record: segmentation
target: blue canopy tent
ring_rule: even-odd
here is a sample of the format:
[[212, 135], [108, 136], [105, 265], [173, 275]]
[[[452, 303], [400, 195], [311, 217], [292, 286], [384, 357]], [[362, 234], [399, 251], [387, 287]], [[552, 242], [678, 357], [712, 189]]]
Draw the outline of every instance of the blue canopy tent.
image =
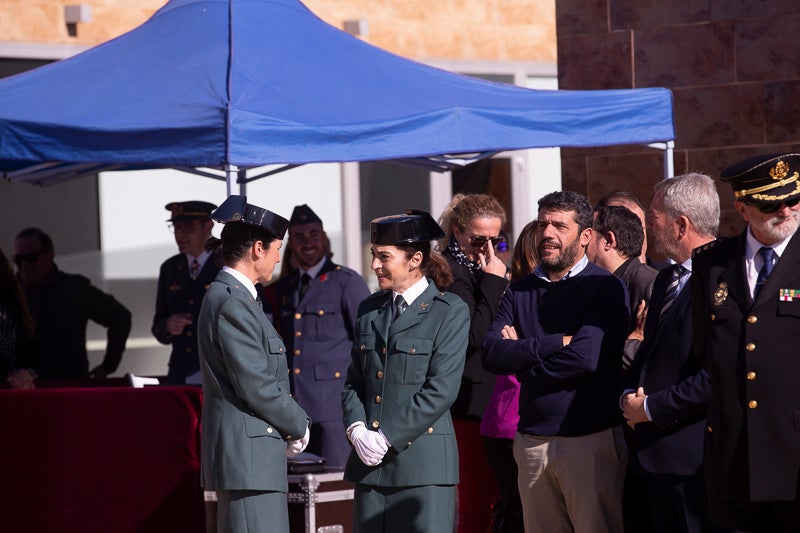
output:
[[383, 51], [323, 22], [297, 0], [172, 0], [142, 25], [117, 38], [71, 58], [0, 81], [0, 170], [6, 178], [42, 184], [107, 170], [168, 167], [186, 169], [208, 168], [226, 172], [205, 174], [228, 180], [230, 194], [234, 180], [248, 182], [247, 169], [270, 164], [298, 165], [319, 162], [405, 159], [447, 169], [454, 154], [469, 154], [468, 160], [507, 150], [541, 147], [572, 147], [661, 143], [670, 149], [674, 138], [671, 92], [662, 88], [594, 91], [540, 91], [484, 81], [433, 68]]

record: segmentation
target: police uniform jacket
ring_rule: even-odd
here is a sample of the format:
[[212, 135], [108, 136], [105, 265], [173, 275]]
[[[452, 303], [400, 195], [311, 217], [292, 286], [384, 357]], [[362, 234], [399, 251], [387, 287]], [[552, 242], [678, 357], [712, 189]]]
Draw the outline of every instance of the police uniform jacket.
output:
[[370, 293], [362, 277], [353, 270], [336, 265], [328, 259], [310, 285], [302, 300], [298, 302], [299, 270], [288, 277], [278, 280], [274, 285], [279, 307], [280, 332], [285, 339], [291, 372], [292, 390], [297, 401], [315, 422], [340, 421], [342, 417], [341, 396], [355, 334], [355, 324], [359, 305]]
[[695, 322], [694, 345], [701, 363], [707, 368], [712, 384], [705, 445], [705, 468], [710, 500], [748, 502], [797, 500], [800, 471], [800, 400], [798, 342], [800, 338], [800, 300], [789, 291], [800, 289], [800, 231], [792, 237], [754, 302], [751, 297], [745, 269], [745, 233], [695, 255], [693, 262], [692, 289], [694, 295], [693, 316]]
[[240, 490], [287, 491], [286, 441], [300, 438], [304, 435], [308, 421], [305, 413], [290, 396], [284, 343], [268, 321], [261, 305], [239, 281], [228, 273], [221, 270], [205, 295], [200, 313], [198, 333], [204, 397], [203, 402], [201, 447], [202, 453], [201, 477], [203, 486], [211, 490]]
[[644, 330], [644, 340], [628, 375], [627, 389], [635, 389], [641, 385], [647, 395], [647, 407], [653, 421], [637, 424], [635, 430], [627, 433], [632, 450], [644, 470], [651, 473], [690, 476], [695, 474], [702, 465], [706, 410], [710, 392], [709, 377], [692, 355], [692, 343], [691, 290], [688, 282], [680, 292], [670, 308], [660, 317], [666, 292], [675, 267], [670, 266], [661, 270], [656, 278]]
[[[191, 279], [189, 268], [185, 254], [177, 254], [166, 260], [160, 267], [156, 301], [156, 308], [151, 330], [156, 339], [163, 344], [171, 344], [172, 348], [169, 361], [168, 382], [173, 383], [184, 383], [186, 377], [200, 370], [197, 345], [197, 322], [203, 298], [210, 284], [220, 270], [219, 257], [215, 254], [209, 256], [195, 280]], [[166, 326], [170, 314], [187, 313], [192, 317], [192, 324], [186, 327], [182, 334], [175, 336], [168, 334]]]
[[352, 451], [345, 470], [345, 479], [365, 485], [392, 487], [403, 487], [433, 484], [450, 485], [458, 483], [458, 452], [456, 438], [449, 410], [457, 395], [464, 363], [469, 323], [469, 311], [465, 303], [456, 295], [440, 292], [432, 282], [427, 289], [392, 323], [392, 291], [376, 292], [361, 304], [357, 324], [357, 337], [352, 349], [352, 359], [342, 397], [345, 428], [358, 421], [365, 422], [369, 430], [381, 430], [391, 445], [382, 462], [374, 467], [365, 466]]

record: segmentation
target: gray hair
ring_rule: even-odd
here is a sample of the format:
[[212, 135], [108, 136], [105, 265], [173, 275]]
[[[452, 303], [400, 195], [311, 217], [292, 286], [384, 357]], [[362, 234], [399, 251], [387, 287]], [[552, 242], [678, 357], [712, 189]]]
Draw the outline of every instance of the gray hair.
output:
[[686, 216], [692, 223], [699, 234], [706, 237], [716, 237], [719, 229], [720, 213], [720, 203], [714, 180], [708, 175], [697, 173], [689, 173], [659, 182], [654, 189], [654, 196], [660, 195], [663, 201], [663, 207], [665, 214], [674, 219], [682, 215]]

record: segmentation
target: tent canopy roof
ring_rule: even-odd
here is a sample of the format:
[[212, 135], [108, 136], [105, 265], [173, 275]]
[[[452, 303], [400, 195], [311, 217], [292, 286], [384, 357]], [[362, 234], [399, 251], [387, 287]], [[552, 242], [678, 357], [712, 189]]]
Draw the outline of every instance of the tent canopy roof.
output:
[[660, 142], [674, 139], [671, 92], [661, 88], [594, 91], [549, 91], [533, 90], [466, 77], [407, 60], [370, 45], [323, 22], [297, 0], [172, 0], [138, 28], [71, 58], [0, 81], [0, 167], [8, 176], [31, 177], [31, 164], [46, 179], [65, 179], [64, 169], [81, 172], [123, 168], [259, 166], [275, 164], [415, 158], [446, 154], [485, 153], [536, 147], [577, 147]]

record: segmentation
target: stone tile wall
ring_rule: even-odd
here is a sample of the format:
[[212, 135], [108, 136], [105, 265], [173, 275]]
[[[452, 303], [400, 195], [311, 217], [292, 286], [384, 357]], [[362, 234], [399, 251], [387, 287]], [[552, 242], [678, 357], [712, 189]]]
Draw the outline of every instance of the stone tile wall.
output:
[[[673, 90], [676, 133], [675, 172], [697, 171], [716, 176], [727, 166], [751, 155], [800, 149], [800, 31], [800, 3], [795, 0], [671, 0], [556, 0], [559, 84], [562, 89], [636, 88], [662, 86]], [[629, 189], [648, 203], [652, 187], [662, 176], [661, 152], [639, 147], [617, 147], [612, 149], [562, 150], [563, 187], [587, 194], [591, 202], [615, 188]], [[741, 230], [743, 223], [732, 207], [732, 196], [729, 185], [718, 183], [723, 209], [721, 234], [729, 235]]]
[[[342, 28], [344, 20], [364, 18], [369, 32], [362, 37], [365, 41], [403, 56], [418, 59], [556, 62], [555, 0], [305, 0], [305, 5], [318, 16], [333, 26]], [[139, 25], [165, 4], [167, 0], [0, 0], [0, 41], [93, 46], [117, 36]], [[64, 21], [64, 5], [86, 4], [92, 7], [92, 22], [77, 24], [77, 35], [71, 36]]]

